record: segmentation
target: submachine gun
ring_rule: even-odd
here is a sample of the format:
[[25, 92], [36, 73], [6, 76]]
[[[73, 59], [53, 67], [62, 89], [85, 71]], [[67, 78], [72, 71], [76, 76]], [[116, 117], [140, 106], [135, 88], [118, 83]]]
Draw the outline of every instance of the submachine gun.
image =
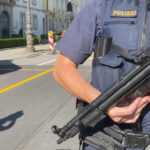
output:
[[56, 134], [60, 137], [57, 141], [58, 145], [59, 144], [68, 139], [73, 137], [88, 126], [93, 126], [93, 127], [99, 122], [101, 117], [100, 116], [106, 112], [108, 108], [112, 106], [114, 103], [119, 102], [125, 100], [130, 103], [132, 101], [136, 98], [138, 97], [142, 97], [146, 95], [150, 94], [150, 50], [145, 50], [134, 59], [138, 62], [138, 65], [130, 72], [119, 81], [114, 84], [114, 85], [105, 92], [98, 97], [91, 103], [86, 106], [82, 111], [67, 123], [64, 127], [60, 128], [59, 129], [56, 125], [52, 126], [52, 130], [54, 134]]

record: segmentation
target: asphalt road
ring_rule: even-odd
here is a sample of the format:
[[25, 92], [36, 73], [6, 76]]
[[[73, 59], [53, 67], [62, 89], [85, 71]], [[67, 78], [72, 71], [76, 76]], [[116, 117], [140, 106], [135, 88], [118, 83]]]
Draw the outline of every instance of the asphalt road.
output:
[[[47, 51], [29, 56], [19, 58], [12, 60], [0, 60], [0, 125], [0, 150], [48, 150], [65, 149], [77, 150], [79, 145], [77, 136], [74, 138], [67, 141], [60, 145], [55, 144], [58, 137], [51, 132], [51, 125], [57, 124], [60, 128], [76, 114], [75, 103], [76, 98], [72, 96], [66, 92], [59, 86], [53, 78], [52, 73], [53, 68], [58, 55], [50, 55]], [[88, 59], [79, 69], [82, 75], [90, 82], [90, 78], [91, 70], [90, 66], [91, 64], [91, 59]]]

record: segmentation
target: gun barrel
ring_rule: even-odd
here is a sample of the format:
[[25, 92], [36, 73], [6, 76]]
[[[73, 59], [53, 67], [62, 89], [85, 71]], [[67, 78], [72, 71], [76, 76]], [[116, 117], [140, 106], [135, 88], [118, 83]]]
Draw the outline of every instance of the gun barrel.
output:
[[[94, 101], [90, 104], [85, 107], [81, 113], [76, 116], [70, 121], [62, 128], [60, 129], [58, 133], [55, 133], [61, 138], [56, 142], [59, 143], [60, 143], [76, 135], [80, 130], [79, 130], [82, 124], [82, 129], [86, 127], [91, 124], [96, 125], [100, 120], [100, 115], [104, 112], [111, 106], [116, 102], [128, 95], [132, 95], [131, 97], [133, 98], [132, 92], [133, 92], [143, 84], [145, 88], [145, 84], [146, 85], [146, 89], [150, 89], [150, 62], [148, 61], [143, 65], [141, 66], [139, 65], [122, 79], [118, 82], [114, 84], [114, 86], [109, 89], [100, 96]], [[145, 94], [150, 90], [145, 90], [144, 88]], [[135, 97], [138, 95], [134, 95]]]

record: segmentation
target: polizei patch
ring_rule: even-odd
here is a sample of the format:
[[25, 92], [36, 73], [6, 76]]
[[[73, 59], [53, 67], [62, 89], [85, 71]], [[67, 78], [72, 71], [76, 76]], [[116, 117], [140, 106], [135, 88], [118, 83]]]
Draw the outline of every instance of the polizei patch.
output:
[[137, 10], [113, 10], [111, 16], [112, 17], [125, 17], [129, 18], [133, 17], [137, 17]]

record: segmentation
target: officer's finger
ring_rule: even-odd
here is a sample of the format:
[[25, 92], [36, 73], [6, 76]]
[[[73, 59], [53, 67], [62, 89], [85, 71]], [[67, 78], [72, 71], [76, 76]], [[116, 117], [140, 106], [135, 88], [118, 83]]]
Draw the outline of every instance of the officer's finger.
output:
[[136, 112], [134, 112], [136, 113], [130, 116], [123, 117], [119, 119], [120, 118], [116, 118], [119, 120], [119, 123], [135, 123], [139, 116], [140, 116], [141, 112], [143, 109], [149, 102], [144, 103], [141, 107], [140, 105], [139, 109], [138, 107]]
[[136, 113], [139, 114], [137, 113], [141, 113], [141, 112], [145, 106], [149, 103], [150, 99], [150, 97], [149, 96], [145, 96], [147, 97], [142, 98], [141, 102], [137, 109]]
[[142, 98], [141, 103], [141, 104], [144, 103], [150, 102], [150, 96], [146, 96]]
[[131, 118], [125, 119], [120, 119], [120, 122], [118, 123], [129, 123], [127, 124], [135, 123], [139, 117], [140, 115], [140, 113], [135, 116]]
[[135, 115], [141, 113], [141, 112], [143, 109], [149, 102], [146, 102], [140, 106], [139, 107], [135, 113]]
[[134, 114], [138, 107], [140, 103], [141, 99], [140, 97], [136, 99], [132, 102], [132, 103], [125, 107], [119, 107], [115, 106], [117, 107], [114, 106], [113, 108], [109, 109], [107, 114], [112, 118], [113, 117], [121, 117], [132, 116], [130, 115]]
[[140, 116], [140, 111], [139, 113], [133, 114], [129, 116], [117, 117], [112, 117], [112, 119], [114, 122], [121, 123], [135, 123], [139, 116]]

